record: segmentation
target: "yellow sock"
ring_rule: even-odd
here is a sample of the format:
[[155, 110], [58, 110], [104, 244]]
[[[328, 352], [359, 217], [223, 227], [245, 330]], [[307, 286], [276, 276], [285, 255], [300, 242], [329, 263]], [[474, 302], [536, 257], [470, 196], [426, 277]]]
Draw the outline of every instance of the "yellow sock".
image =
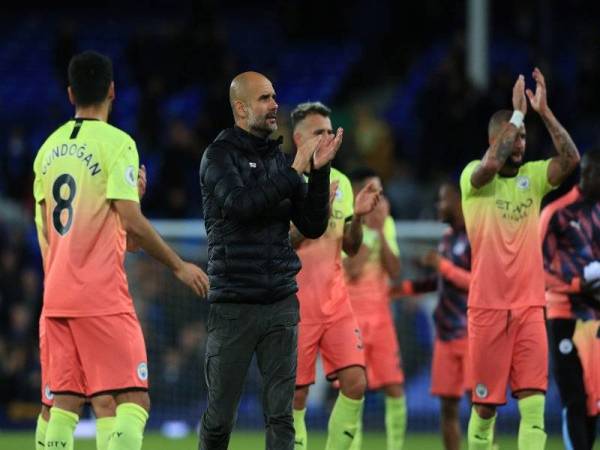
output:
[[357, 400], [351, 399], [345, 396], [340, 391], [329, 420], [328, 429], [328, 436], [326, 446], [326, 450], [345, 450], [349, 449], [357, 432], [358, 423], [364, 399]]
[[116, 411], [116, 418], [113, 430], [109, 441], [108, 450], [140, 450], [142, 446], [143, 436], [145, 425], [148, 418], [148, 412], [140, 406], [134, 403], [124, 403], [117, 406]]
[[484, 419], [479, 416], [474, 407], [473, 406], [468, 426], [468, 450], [492, 450], [494, 427], [496, 415], [489, 419]]
[[53, 406], [50, 411], [51, 416], [48, 425], [45, 436], [45, 449], [54, 448], [65, 450], [73, 450], [73, 434], [79, 419], [78, 415], [72, 412], [61, 409]]
[[112, 432], [116, 421], [116, 417], [111, 417], [96, 418], [96, 446], [97, 450], [108, 450], [109, 440]]
[[45, 439], [48, 423], [40, 413], [37, 420], [35, 434], [35, 446], [36, 450], [45, 450]]
[[303, 409], [299, 410], [293, 409], [293, 416], [295, 432], [294, 449], [297, 450], [307, 450], [307, 431], [305, 422], [305, 418], [306, 408]]
[[518, 450], [544, 450], [547, 436], [544, 429], [544, 415], [545, 399], [544, 395], [539, 394], [530, 396], [519, 400], [518, 405], [521, 417], [518, 435]]
[[386, 396], [385, 399], [385, 417], [387, 444], [387, 450], [402, 450], [405, 438], [407, 419], [406, 399], [405, 396], [397, 398]]

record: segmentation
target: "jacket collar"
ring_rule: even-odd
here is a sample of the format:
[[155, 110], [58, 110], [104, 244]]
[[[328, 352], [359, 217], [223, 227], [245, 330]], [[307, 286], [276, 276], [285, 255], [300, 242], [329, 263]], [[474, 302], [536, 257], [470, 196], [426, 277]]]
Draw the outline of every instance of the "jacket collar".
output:
[[235, 135], [242, 145], [243, 150], [253, 151], [262, 154], [267, 154], [278, 150], [283, 141], [283, 137], [281, 135], [278, 139], [261, 138], [246, 131], [237, 126], [234, 126], [233, 131]]

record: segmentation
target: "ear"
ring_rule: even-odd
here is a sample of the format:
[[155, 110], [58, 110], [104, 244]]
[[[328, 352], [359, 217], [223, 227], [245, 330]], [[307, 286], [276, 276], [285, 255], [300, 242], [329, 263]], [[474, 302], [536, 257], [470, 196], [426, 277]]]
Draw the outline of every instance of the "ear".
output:
[[297, 148], [301, 146], [302, 142], [303, 142], [302, 135], [300, 132], [297, 131], [293, 133], [293, 139], [294, 143]]
[[235, 100], [234, 105], [236, 116], [243, 119], [247, 118], [247, 113], [245, 104], [241, 101], [239, 100]]
[[71, 86], [68, 86], [67, 90], [68, 92], [68, 96], [69, 100], [72, 105], [75, 105], [75, 98], [73, 93], [72, 90]]
[[109, 86], [108, 92], [107, 99], [113, 102], [116, 96], [115, 92], [115, 88], [114, 81], [112, 81]]

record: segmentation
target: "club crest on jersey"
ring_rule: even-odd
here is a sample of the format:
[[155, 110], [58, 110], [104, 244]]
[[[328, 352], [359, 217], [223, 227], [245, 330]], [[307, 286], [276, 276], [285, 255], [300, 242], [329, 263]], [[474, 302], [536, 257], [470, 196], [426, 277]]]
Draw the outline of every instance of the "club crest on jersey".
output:
[[138, 184], [136, 183], [135, 168], [131, 165], [125, 169], [125, 179], [128, 184], [135, 187]]
[[573, 349], [573, 343], [571, 339], [565, 338], [559, 342], [559, 350], [561, 354], [566, 355], [570, 353]]
[[138, 365], [137, 370], [137, 375], [140, 380], [144, 381], [148, 379], [148, 370], [147, 365], [144, 361]]
[[453, 254], [458, 256], [464, 254], [464, 253], [466, 249], [466, 243], [463, 241], [459, 241], [455, 243], [452, 250]]
[[530, 185], [530, 181], [529, 177], [525, 176], [518, 176], [516, 179], [516, 183], [518, 188], [522, 190], [528, 190]]
[[44, 390], [44, 396], [49, 400], [53, 400], [54, 396], [48, 384], [46, 384]]
[[475, 392], [478, 397], [483, 399], [487, 397], [488, 395], [488, 389], [486, 385], [482, 383], [479, 383], [476, 385]]

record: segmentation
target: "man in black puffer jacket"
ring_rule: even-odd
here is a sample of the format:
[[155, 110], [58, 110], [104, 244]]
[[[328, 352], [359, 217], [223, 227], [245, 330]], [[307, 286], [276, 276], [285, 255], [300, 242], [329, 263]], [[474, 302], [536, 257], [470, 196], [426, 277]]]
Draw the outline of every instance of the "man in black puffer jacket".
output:
[[[300, 268], [300, 262], [289, 241], [290, 220], [306, 238], [319, 238], [327, 228], [329, 213], [329, 165], [341, 143], [343, 130], [339, 129], [335, 137], [317, 137], [299, 148], [293, 161], [280, 151], [280, 141], [267, 139], [277, 129], [275, 92], [270, 81], [262, 75], [254, 72], [247, 72], [237, 76], [231, 83], [230, 98], [236, 127], [222, 131], [204, 153], [200, 169], [205, 224], [208, 237], [208, 263], [210, 308], [206, 354], [206, 380], [208, 387], [208, 403], [200, 428], [200, 450], [227, 449], [248, 367], [255, 353], [263, 381], [263, 402], [267, 449], [294, 450], [294, 434], [292, 410], [296, 370], [298, 307], [295, 277]], [[310, 168], [310, 176], [307, 184], [302, 175]]]

